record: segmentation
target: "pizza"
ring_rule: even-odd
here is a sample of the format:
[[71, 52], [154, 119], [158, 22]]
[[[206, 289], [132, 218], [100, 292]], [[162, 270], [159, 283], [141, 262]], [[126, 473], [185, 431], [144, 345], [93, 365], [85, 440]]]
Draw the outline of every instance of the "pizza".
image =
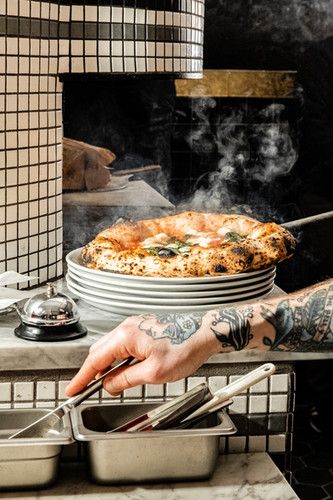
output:
[[84, 265], [90, 268], [131, 275], [161, 277], [191, 277], [212, 276], [228, 273], [237, 273], [265, 268], [292, 256], [295, 246], [295, 240], [291, 233], [276, 223], [263, 223], [243, 215], [207, 213], [189, 211], [157, 219], [131, 221], [117, 224], [102, 231], [81, 250], [81, 257]]

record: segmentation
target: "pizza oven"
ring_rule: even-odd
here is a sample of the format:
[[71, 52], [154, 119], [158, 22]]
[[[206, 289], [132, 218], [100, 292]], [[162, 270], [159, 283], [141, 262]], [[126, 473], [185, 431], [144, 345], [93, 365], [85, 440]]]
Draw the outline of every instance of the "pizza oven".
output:
[[63, 131], [62, 98], [63, 80], [69, 77], [75, 78], [83, 74], [91, 79], [102, 78], [122, 79], [135, 78], [181, 78], [196, 79], [202, 76], [204, 0], [164, 0], [160, 2], [149, 0], [107, 0], [59, 0], [53, 1], [5, 0], [0, 3], [0, 89], [2, 123], [0, 138], [0, 273], [9, 270], [38, 275], [40, 283], [59, 276], [62, 272], [62, 147]]

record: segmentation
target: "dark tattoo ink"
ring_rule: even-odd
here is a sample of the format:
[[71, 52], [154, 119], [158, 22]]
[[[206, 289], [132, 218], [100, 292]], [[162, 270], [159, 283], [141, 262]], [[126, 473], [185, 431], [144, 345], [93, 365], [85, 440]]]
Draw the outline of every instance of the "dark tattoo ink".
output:
[[333, 342], [333, 285], [306, 294], [295, 301], [296, 305], [292, 306], [289, 299], [281, 301], [276, 307], [275, 312], [263, 305], [261, 307], [261, 316], [274, 327], [276, 333], [274, 341], [266, 337], [263, 340], [265, 345], [269, 346], [271, 350], [309, 351], [328, 350], [332, 350]]
[[139, 326], [139, 329], [156, 340], [165, 338], [169, 339], [172, 344], [180, 344], [188, 339], [198, 331], [202, 323], [203, 314], [199, 313], [193, 313], [189, 314], [183, 313], [171, 313], [158, 316], [158, 323], [150, 321], [150, 316], [144, 316]]
[[[229, 308], [224, 310], [220, 310], [214, 317], [211, 328], [216, 337], [221, 343], [223, 348], [227, 348], [231, 347], [237, 351], [244, 349], [249, 343], [252, 337], [249, 319], [253, 317], [252, 310], [251, 308], [244, 310], [238, 310], [234, 308]], [[227, 335], [219, 331], [218, 326], [222, 323], [228, 324], [229, 332]]]

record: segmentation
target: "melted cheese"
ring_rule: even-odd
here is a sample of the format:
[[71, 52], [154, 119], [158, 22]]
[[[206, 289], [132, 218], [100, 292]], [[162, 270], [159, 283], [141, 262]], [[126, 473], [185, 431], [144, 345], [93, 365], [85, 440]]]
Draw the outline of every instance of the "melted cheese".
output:
[[212, 247], [217, 246], [222, 243], [224, 238], [220, 236], [214, 232], [196, 232], [196, 234], [192, 236], [191, 236], [186, 240], [188, 244], [194, 245], [198, 245], [204, 248], [208, 248]]
[[142, 248], [151, 247], [157, 247], [161, 246], [161, 247], [165, 246], [170, 239], [170, 236], [165, 233], [160, 233], [152, 237], [150, 237], [144, 240], [140, 245]]
[[[215, 232], [198, 231], [190, 228], [186, 231], [188, 236], [183, 238], [183, 241], [187, 243], [191, 246], [197, 245], [204, 248], [209, 248], [217, 246], [221, 244], [225, 241], [225, 236], [227, 233], [235, 231], [235, 229], [229, 225], [220, 228]], [[169, 242], [171, 237], [165, 233], [160, 233], [152, 237], [146, 239], [139, 245], [143, 248], [154, 247], [163, 247], [167, 245], [171, 247], [172, 246]]]
[[235, 231], [235, 229], [231, 227], [230, 228], [230, 224], [229, 226], [223, 226], [217, 230], [217, 234], [224, 237], [227, 233]]

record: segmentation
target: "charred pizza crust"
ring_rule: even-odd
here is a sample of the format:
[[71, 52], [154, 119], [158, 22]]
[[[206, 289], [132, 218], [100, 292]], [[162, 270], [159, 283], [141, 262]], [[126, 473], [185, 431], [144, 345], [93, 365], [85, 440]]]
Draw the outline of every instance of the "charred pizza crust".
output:
[[295, 240], [289, 231], [274, 223], [263, 223], [241, 215], [229, 215], [189, 211], [164, 218], [121, 223], [104, 230], [82, 249], [81, 255], [84, 265], [90, 268], [137, 276], [184, 277], [212, 276], [227, 273], [237, 273], [264, 268], [290, 257], [295, 249]]

